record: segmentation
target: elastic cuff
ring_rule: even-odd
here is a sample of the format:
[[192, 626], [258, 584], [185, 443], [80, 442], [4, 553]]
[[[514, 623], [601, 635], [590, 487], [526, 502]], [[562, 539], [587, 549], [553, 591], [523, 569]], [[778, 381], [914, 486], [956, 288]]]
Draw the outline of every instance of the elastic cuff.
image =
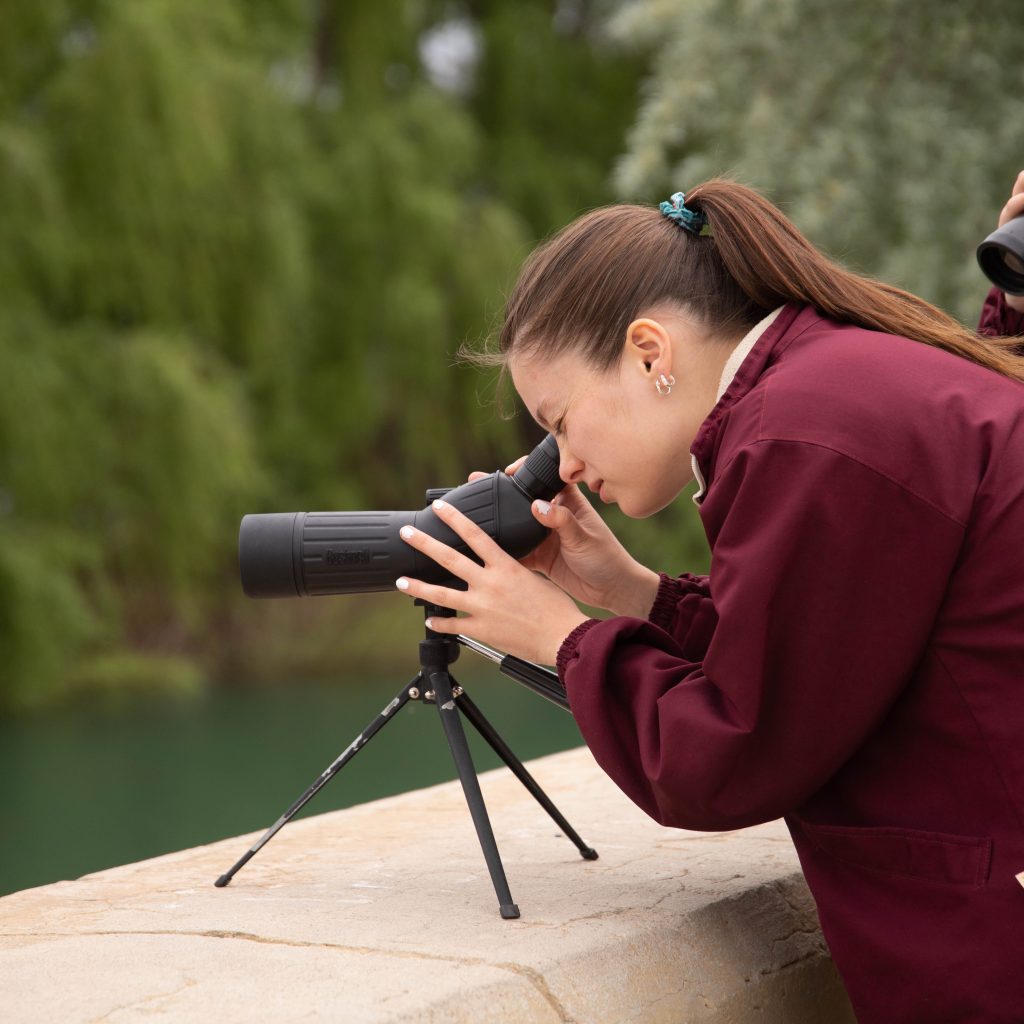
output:
[[569, 663], [574, 659], [577, 653], [577, 646], [587, 632], [602, 620], [590, 618], [574, 628], [562, 643], [556, 657], [556, 668], [560, 681], [565, 685], [565, 673]]
[[681, 589], [679, 581], [663, 572], [659, 572], [660, 582], [648, 619], [653, 624], [667, 631], [673, 621]]

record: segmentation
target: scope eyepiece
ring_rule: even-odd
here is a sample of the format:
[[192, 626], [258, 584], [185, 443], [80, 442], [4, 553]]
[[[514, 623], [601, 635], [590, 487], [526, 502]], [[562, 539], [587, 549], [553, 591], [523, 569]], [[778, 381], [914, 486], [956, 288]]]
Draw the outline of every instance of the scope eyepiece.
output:
[[559, 455], [557, 443], [550, 432], [544, 439], [530, 454], [511, 479], [531, 501], [538, 499], [549, 500], [566, 486], [559, 476]]

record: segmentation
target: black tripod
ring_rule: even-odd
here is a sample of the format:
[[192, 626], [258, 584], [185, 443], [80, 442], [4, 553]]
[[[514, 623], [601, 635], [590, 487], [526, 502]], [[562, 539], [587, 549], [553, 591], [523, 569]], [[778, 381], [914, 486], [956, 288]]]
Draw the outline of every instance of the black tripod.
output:
[[[599, 855], [582, 840], [462, 688], [449, 673], [449, 665], [458, 659], [460, 643], [498, 662], [499, 670], [563, 708], [569, 707], [565, 692], [554, 673], [521, 659], [502, 655], [467, 638], [438, 634], [426, 628], [426, 639], [419, 644], [420, 671], [305, 791], [227, 873], [217, 878], [216, 887], [226, 886], [234, 875], [410, 700], [435, 703], [469, 807], [503, 918], [518, 918], [521, 914], [512, 899], [459, 714], [463, 715], [543, 807], [566, 836], [576, 845], [584, 859], [593, 860]], [[455, 611], [415, 601], [425, 607], [425, 616], [452, 617]]]

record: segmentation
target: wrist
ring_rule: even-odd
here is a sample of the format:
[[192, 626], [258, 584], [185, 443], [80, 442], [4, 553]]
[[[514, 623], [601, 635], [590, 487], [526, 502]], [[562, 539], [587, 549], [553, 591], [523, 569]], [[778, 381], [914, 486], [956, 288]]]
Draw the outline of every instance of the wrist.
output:
[[576, 609], [574, 614], [569, 614], [559, 621], [558, 625], [552, 631], [547, 647], [547, 654], [542, 662], [543, 664], [556, 665], [558, 654], [565, 640], [583, 623], [589, 621], [590, 617]]
[[632, 573], [626, 587], [618, 589], [616, 596], [616, 607], [611, 609], [614, 614], [647, 619], [659, 590], [660, 578], [658, 573], [634, 561]]

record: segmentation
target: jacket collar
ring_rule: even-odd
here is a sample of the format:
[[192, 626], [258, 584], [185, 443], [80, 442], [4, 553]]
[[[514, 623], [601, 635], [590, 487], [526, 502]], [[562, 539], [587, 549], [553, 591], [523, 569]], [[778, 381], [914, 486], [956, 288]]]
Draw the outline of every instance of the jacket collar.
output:
[[706, 494], [715, 440], [722, 422], [731, 407], [751, 390], [765, 369], [772, 353], [780, 340], [786, 335], [796, 319], [807, 307], [797, 304], [789, 303], [774, 310], [752, 328], [736, 346], [725, 365], [719, 387], [717, 403], [700, 428], [690, 449], [692, 468], [699, 487], [692, 499], [698, 506]]

